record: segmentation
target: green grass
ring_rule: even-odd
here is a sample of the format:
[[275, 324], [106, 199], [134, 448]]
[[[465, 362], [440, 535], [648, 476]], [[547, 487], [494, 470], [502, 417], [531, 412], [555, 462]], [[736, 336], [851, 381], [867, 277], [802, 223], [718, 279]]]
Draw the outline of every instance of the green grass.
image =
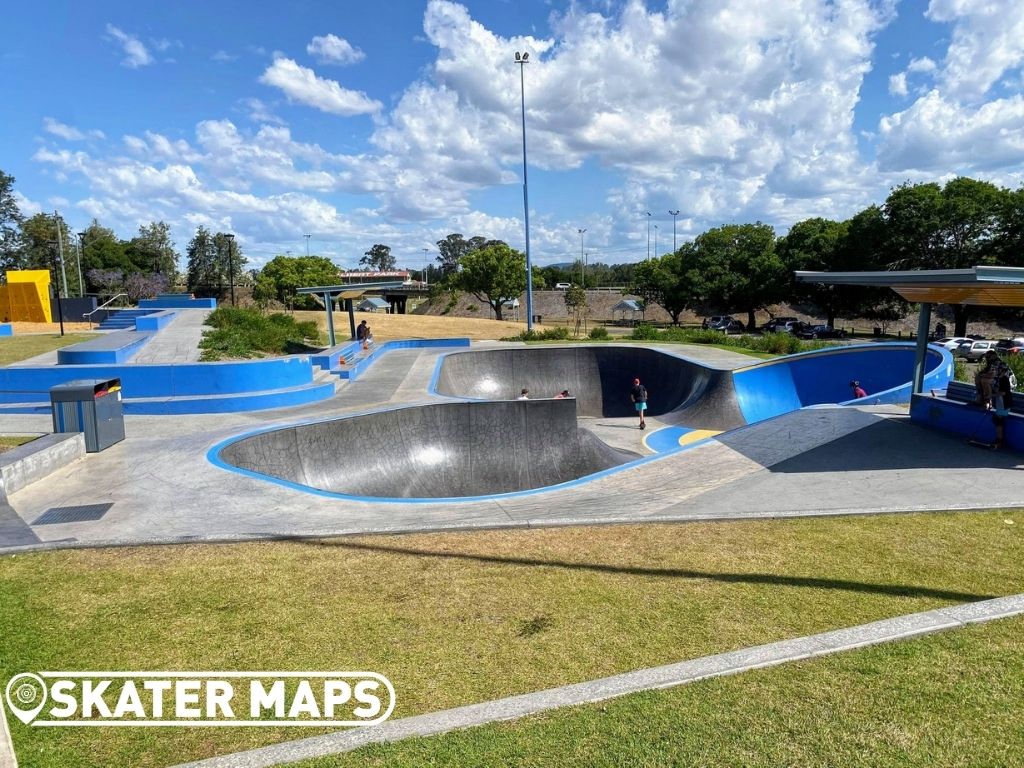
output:
[[0, 453], [6, 452], [14, 448], [37, 439], [37, 436], [18, 436], [0, 435]]
[[[61, 551], [0, 558], [0, 683], [18, 672], [45, 669], [180, 670], [367, 669], [382, 672], [396, 685], [396, 718], [565, 684], [956, 603], [1024, 591], [1024, 516], [991, 512], [526, 530], [221, 545]], [[310, 729], [34, 729], [11, 724], [21, 766], [158, 766], [313, 734]]]
[[1020, 722], [1024, 688], [1024, 656], [1021, 652], [1024, 618], [1017, 617], [922, 638], [697, 683], [666, 691], [658, 691], [439, 736], [369, 747], [348, 754], [296, 763], [296, 768], [375, 768], [379, 766], [671, 766], [747, 768], [786, 766], [842, 766], [846, 768], [902, 768], [906, 766], [1020, 766], [1024, 752], [1024, 729]]
[[63, 336], [59, 334], [43, 334], [21, 335], [0, 338], [0, 366], [10, 365], [66, 346], [83, 342], [96, 337], [99, 334], [79, 333], [74, 333]]
[[258, 310], [246, 308], [220, 307], [210, 314], [205, 322], [212, 329], [205, 331], [199, 345], [202, 350], [201, 361], [213, 361], [227, 359], [240, 359], [287, 354], [295, 350], [292, 346], [310, 340], [317, 344], [320, 340], [320, 332], [315, 321], [297, 321], [293, 316], [281, 313], [265, 314]]

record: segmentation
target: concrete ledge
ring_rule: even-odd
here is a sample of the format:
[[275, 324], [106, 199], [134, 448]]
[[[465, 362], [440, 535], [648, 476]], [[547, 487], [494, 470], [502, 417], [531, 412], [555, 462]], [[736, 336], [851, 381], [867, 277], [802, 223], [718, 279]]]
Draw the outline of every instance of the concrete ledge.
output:
[[58, 350], [58, 365], [116, 364], [126, 362], [145, 344], [152, 338], [152, 334], [135, 331], [122, 331], [66, 347]]
[[13, 336], [13, 329], [11, 323], [0, 323], [0, 337], [5, 336]]
[[177, 312], [169, 310], [164, 310], [135, 318], [135, 327], [136, 331], [157, 331], [165, 327], [177, 316]]
[[31, 484], [40, 480], [85, 455], [85, 442], [83, 433], [60, 433], [46, 435], [0, 455], [0, 503], [6, 503], [9, 495]]
[[[980, 407], [944, 397], [924, 395], [914, 395], [911, 403], [910, 416], [913, 423], [956, 435], [969, 440], [991, 443], [995, 440], [995, 425], [993, 421], [994, 412]], [[1004, 440], [1005, 448], [1016, 451], [1024, 451], [1024, 416], [1014, 411], [1007, 416], [1004, 425]]]
[[173, 296], [169, 295], [160, 297], [153, 299], [145, 299], [138, 302], [139, 308], [154, 309], [167, 309], [171, 308], [186, 309], [215, 309], [217, 305], [216, 299], [212, 298], [195, 299], [187, 296]]

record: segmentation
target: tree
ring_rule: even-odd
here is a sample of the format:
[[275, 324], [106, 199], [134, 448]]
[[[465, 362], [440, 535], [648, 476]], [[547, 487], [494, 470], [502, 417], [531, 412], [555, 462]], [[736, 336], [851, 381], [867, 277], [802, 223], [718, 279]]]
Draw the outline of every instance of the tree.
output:
[[381, 244], [375, 244], [365, 253], [363, 258], [358, 262], [362, 265], [367, 265], [371, 270], [378, 271], [390, 271], [395, 269], [396, 263], [395, 257], [391, 255], [391, 250], [389, 246]]
[[464, 255], [461, 260], [461, 270], [450, 278], [452, 285], [460, 290], [470, 293], [480, 300], [489, 304], [494, 311], [496, 319], [503, 320], [502, 305], [506, 302], [519, 297], [526, 290], [526, 256], [503, 243], [496, 243]]
[[697, 237], [695, 241], [679, 249], [685, 268], [685, 279], [696, 301], [705, 304], [722, 308], [734, 307], [747, 313], [747, 328], [754, 331], [756, 310], [783, 298], [790, 278], [785, 267], [775, 250], [775, 235], [771, 226], [758, 222], [754, 224], [730, 225], [710, 230]]
[[[848, 223], [814, 218], [793, 224], [787, 235], [777, 242], [777, 252], [788, 274], [798, 270], [811, 271], [842, 271], [861, 268], [857, 265], [845, 263], [843, 257], [850, 254], [844, 247], [849, 227]], [[799, 298], [813, 302], [825, 313], [827, 324], [833, 326], [838, 316], [855, 305], [858, 300], [856, 287], [800, 283], [794, 285], [792, 293]]]
[[[993, 262], [997, 251], [994, 240], [999, 228], [1000, 214], [1004, 211], [1008, 193], [993, 184], [959, 176], [941, 188], [934, 183], [912, 185], [905, 184], [892, 190], [883, 207], [887, 249], [895, 257], [890, 268], [901, 269], [960, 269]], [[965, 335], [969, 311], [967, 305], [953, 305], [954, 335]]]
[[200, 226], [186, 248], [187, 262], [186, 285], [189, 292], [209, 295], [214, 287], [218, 285], [220, 274], [216, 244], [213, 236], [205, 226]]
[[338, 279], [338, 268], [329, 259], [319, 256], [307, 256], [294, 257], [279, 255], [265, 265], [256, 279], [254, 298], [260, 302], [276, 300], [287, 306], [312, 309], [319, 306], [312, 296], [297, 296], [297, 288], [336, 284]]
[[459, 270], [462, 259], [468, 254], [486, 247], [500, 244], [505, 245], [504, 241], [485, 238], [481, 236], [474, 236], [466, 240], [461, 233], [451, 233], [445, 239], [437, 241], [440, 256], [436, 258], [444, 275]]
[[163, 274], [172, 285], [177, 275], [178, 255], [174, 248], [174, 243], [171, 239], [169, 225], [162, 221], [140, 225], [138, 235], [129, 242], [126, 248], [130, 259], [137, 270], [144, 273]]
[[574, 318], [575, 331], [575, 335], [579, 337], [581, 325], [585, 323], [586, 318], [588, 314], [588, 301], [586, 291], [579, 285], [573, 284], [570, 288], [566, 290], [563, 297], [567, 312], [570, 315]]
[[5, 269], [18, 268], [22, 255], [22, 247], [21, 228], [24, 220], [13, 194], [14, 177], [0, 171], [0, 268]]
[[126, 244], [117, 238], [111, 229], [102, 226], [94, 218], [85, 231], [83, 240], [82, 267], [87, 276], [86, 284], [89, 291], [94, 292], [101, 288], [87, 277], [92, 270], [114, 270], [127, 274], [138, 270], [126, 253]]
[[678, 325], [680, 314], [690, 305], [693, 295], [689, 288], [689, 284], [684, 274], [684, 245], [679, 251], [648, 259], [636, 265], [630, 290], [641, 297], [646, 305], [656, 304], [668, 311], [674, 325]]

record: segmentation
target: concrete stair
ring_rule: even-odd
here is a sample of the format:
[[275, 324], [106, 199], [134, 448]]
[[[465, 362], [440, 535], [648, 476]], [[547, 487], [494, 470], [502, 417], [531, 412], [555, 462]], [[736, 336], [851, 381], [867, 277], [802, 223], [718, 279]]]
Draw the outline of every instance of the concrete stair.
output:
[[147, 315], [159, 310], [149, 309], [121, 309], [113, 312], [106, 317], [98, 326], [100, 330], [135, 330], [135, 319]]

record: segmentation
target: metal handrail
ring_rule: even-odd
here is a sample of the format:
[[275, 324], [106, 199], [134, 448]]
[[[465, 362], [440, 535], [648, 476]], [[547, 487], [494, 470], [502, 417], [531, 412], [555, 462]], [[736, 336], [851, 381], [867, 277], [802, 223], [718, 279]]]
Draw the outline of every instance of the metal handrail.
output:
[[90, 323], [90, 331], [92, 328], [92, 315], [97, 312], [105, 308], [120, 297], [128, 297], [128, 293], [119, 293], [100, 306], [88, 313], [84, 313], [82, 317], [88, 318], [88, 322]]

